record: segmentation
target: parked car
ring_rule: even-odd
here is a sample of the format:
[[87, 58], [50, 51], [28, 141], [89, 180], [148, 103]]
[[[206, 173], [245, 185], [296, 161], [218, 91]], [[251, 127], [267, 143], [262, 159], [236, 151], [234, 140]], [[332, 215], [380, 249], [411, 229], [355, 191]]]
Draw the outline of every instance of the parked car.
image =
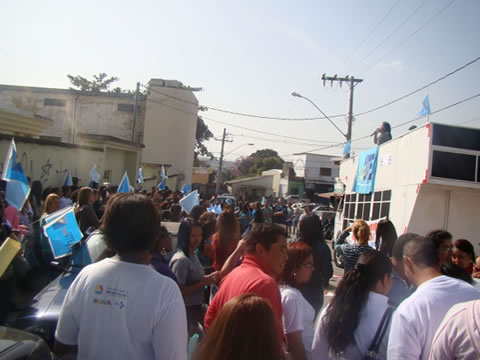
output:
[[30, 333], [9, 327], [0, 326], [0, 360], [52, 360], [56, 358], [51, 352], [47, 344], [39, 337]]
[[[65, 270], [36, 295], [27, 309], [21, 313], [15, 324], [15, 327], [32, 333], [44, 339], [48, 345], [53, 346], [55, 340], [54, 336], [60, 312], [64, 299], [69, 288], [83, 267], [101, 260], [111, 255], [107, 250], [102, 234], [97, 230], [87, 238], [81, 242], [78, 246], [73, 249], [69, 264]], [[164, 222], [162, 223], [172, 235], [172, 241], [173, 249], [176, 249], [177, 238], [179, 223]], [[165, 256], [171, 259], [173, 252]]]
[[237, 205], [235, 197], [231, 194], [226, 194], [222, 195], [219, 195], [212, 203], [215, 205], [219, 204], [222, 205], [225, 203], [229, 204], [227, 205], [232, 205], [235, 209]]

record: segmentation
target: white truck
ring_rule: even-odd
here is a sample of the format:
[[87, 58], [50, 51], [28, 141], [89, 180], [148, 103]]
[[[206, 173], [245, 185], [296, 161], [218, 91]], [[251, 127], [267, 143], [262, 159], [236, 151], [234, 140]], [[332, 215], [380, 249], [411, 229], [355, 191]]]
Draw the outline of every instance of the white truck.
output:
[[334, 234], [338, 234], [358, 217], [370, 222], [387, 216], [393, 223], [398, 235], [409, 232], [425, 235], [430, 231], [436, 229], [443, 229], [452, 233], [454, 239], [465, 238], [474, 245], [476, 253], [480, 254], [480, 129], [476, 129], [436, 123], [428, 123], [379, 146], [373, 192], [366, 194], [357, 194], [353, 190], [359, 160], [357, 156], [341, 161], [339, 179], [344, 185], [343, 199], [340, 203], [340, 213], [336, 218]]

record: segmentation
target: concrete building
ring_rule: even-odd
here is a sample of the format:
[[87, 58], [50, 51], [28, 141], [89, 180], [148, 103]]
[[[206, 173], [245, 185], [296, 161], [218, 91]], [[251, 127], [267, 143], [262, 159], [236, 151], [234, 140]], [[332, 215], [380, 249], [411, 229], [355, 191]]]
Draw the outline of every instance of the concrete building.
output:
[[306, 195], [312, 200], [314, 200], [317, 194], [332, 192], [334, 189], [335, 178], [339, 176], [339, 164], [341, 160], [338, 156], [324, 155], [308, 153], [300, 153], [295, 155], [293, 162], [294, 170], [297, 177], [304, 177], [305, 191]]
[[[63, 159], [61, 168], [71, 170], [73, 175], [82, 179], [84, 185], [89, 182], [88, 170], [96, 163], [103, 182], [118, 184], [125, 170], [128, 172], [131, 184], [135, 184], [138, 166], [143, 168], [145, 181], [144, 188], [148, 189], [159, 182], [162, 164], [166, 168], [169, 176], [167, 186], [178, 189], [185, 182], [191, 182], [197, 117], [198, 103], [191, 89], [183, 86], [180, 82], [156, 79], [151, 79], [149, 95], [140, 95], [136, 103], [134, 94], [94, 92], [86, 92], [67, 89], [61, 89], [0, 85], [0, 133], [33, 139], [38, 139], [37, 144], [40, 148], [35, 156], [42, 157], [39, 162], [52, 161], [43, 148], [72, 146], [82, 153], [72, 158], [62, 158], [69, 151], [63, 151], [54, 158]], [[81, 149], [100, 149], [103, 154], [100, 158], [84, 157]], [[61, 184], [50, 179], [44, 184], [56, 186]], [[78, 164], [79, 158], [86, 162], [86, 166]], [[19, 122], [15, 117], [23, 119]]]

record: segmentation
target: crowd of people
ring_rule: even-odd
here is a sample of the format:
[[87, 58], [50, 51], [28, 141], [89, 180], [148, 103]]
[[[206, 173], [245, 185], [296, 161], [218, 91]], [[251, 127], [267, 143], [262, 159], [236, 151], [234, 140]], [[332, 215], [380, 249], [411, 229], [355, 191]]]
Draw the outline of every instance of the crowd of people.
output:
[[[475, 257], [473, 245], [466, 239], [453, 240], [451, 233], [438, 229], [424, 236], [408, 233], [398, 237], [390, 221], [380, 223], [374, 249], [368, 245], [371, 236], [369, 224], [358, 219], [336, 239], [334, 251], [343, 256], [345, 272], [329, 304], [323, 307], [324, 291], [333, 275], [331, 251], [324, 240], [322, 220], [307, 207], [304, 214], [297, 213], [282, 198], [272, 207], [267, 200], [262, 203], [223, 204], [221, 212], [211, 213], [211, 202], [203, 200], [187, 214], [179, 204], [182, 193], [168, 190], [117, 194], [114, 188], [51, 189], [49, 193], [37, 190], [32, 193], [25, 206], [31, 214], [23, 220], [24, 228], [11, 219], [11, 210], [0, 201], [3, 238], [11, 234], [12, 229], [21, 229], [27, 240], [23, 257], [44, 267], [51, 259], [42, 234], [31, 223], [41, 226], [42, 218], [64, 206], [74, 205], [80, 229], [86, 235], [98, 228], [109, 250], [109, 257], [83, 268], [67, 292], [57, 326], [55, 352], [59, 357], [98, 358], [219, 360], [224, 359], [361, 359], [374, 355], [386, 359], [448, 359], [480, 357], [480, 294], [476, 280], [480, 277], [480, 259]], [[175, 250], [171, 237], [161, 220], [180, 222]], [[2, 289], [11, 289], [11, 279], [1, 277], [2, 305], [7, 301]]]

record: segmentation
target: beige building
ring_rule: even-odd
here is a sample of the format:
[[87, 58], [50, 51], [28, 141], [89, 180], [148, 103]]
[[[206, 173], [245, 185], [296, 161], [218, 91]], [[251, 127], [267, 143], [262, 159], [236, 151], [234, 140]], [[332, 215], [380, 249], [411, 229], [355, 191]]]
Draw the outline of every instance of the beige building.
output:
[[[73, 90], [0, 85], [0, 133], [16, 136], [18, 153], [37, 159], [34, 163], [58, 162], [58, 171], [69, 170], [85, 184], [90, 181], [88, 173], [93, 164], [97, 164], [98, 171], [103, 176], [102, 181], [118, 184], [125, 170], [127, 170], [131, 185], [135, 184], [138, 166], [143, 168], [145, 181], [144, 188], [148, 189], [159, 182], [161, 166], [165, 166], [169, 176], [167, 184], [170, 188], [179, 188], [185, 182], [191, 182], [198, 104], [193, 92], [177, 81], [151, 79], [149, 95], [140, 95], [136, 104], [134, 94], [90, 92], [85, 92]], [[61, 184], [59, 179], [49, 178], [43, 184], [56, 186]], [[21, 136], [25, 136], [26, 145], [25, 150], [20, 147]], [[34, 164], [31, 175], [35, 180], [39, 176]], [[102, 157], [92, 155], [91, 151], [101, 151]], [[71, 158], [67, 149], [76, 149]], [[4, 140], [0, 139], [0, 149], [4, 147]], [[31, 148], [35, 142], [36, 149]]]

